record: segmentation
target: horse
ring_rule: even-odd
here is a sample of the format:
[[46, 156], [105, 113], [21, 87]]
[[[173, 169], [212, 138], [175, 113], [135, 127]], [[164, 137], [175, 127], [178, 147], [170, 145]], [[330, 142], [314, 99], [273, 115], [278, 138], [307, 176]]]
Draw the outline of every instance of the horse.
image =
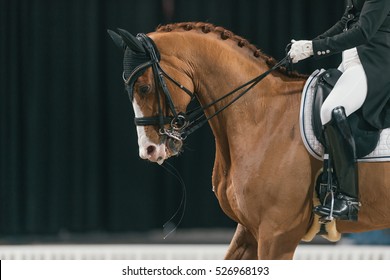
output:
[[[200, 22], [185, 22], [159, 26], [155, 31], [136, 37], [119, 28], [118, 33], [109, 31], [112, 38], [125, 52], [124, 59], [125, 69], [123, 77], [133, 105], [138, 138], [139, 154], [142, 159], [161, 164], [170, 157], [179, 155], [187, 135], [183, 131], [191, 126], [185, 116], [192, 114], [185, 111], [193, 98], [197, 99], [215, 138], [215, 158], [212, 176], [212, 188], [224, 213], [236, 222], [237, 226], [224, 259], [255, 259], [286, 260], [293, 259], [295, 250], [302, 240], [310, 241], [306, 237], [316, 220], [316, 215], [312, 213], [315, 179], [323, 163], [309, 154], [302, 141], [300, 134], [299, 115], [301, 95], [307, 76], [278, 66], [278, 61], [267, 55], [245, 39], [222, 27]], [[336, 229], [341, 234], [390, 228], [390, 162], [385, 162], [358, 163], [361, 207], [358, 222], [337, 221]], [[267, 73], [253, 83], [246, 83], [260, 73]], [[131, 71], [125, 70], [132, 64]]]

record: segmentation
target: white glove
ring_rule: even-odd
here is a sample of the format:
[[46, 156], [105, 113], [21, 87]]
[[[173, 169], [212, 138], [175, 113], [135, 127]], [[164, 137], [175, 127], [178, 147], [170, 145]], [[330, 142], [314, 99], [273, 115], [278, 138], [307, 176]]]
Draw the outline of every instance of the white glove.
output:
[[313, 55], [313, 48], [312, 41], [304, 40], [295, 41], [294, 39], [290, 41], [292, 42], [291, 48], [288, 54], [292, 60], [293, 63], [296, 63]]

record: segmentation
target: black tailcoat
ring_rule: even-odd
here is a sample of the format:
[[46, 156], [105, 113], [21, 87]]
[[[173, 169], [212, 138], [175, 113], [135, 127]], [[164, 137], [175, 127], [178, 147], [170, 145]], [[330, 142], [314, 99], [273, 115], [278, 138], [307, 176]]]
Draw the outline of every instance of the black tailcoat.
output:
[[356, 47], [362, 64], [367, 77], [368, 89], [367, 97], [362, 107], [362, 112], [365, 119], [374, 127], [381, 129], [390, 127], [390, 0], [348, 0], [346, 10], [340, 21], [327, 31], [313, 40], [313, 49], [315, 57], [323, 57], [344, 51], [345, 50]]

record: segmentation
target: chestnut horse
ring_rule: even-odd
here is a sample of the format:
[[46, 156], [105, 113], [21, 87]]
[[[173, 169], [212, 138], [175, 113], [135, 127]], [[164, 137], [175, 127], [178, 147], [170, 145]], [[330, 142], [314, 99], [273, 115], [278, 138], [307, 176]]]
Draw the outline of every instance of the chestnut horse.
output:
[[[277, 69], [252, 86], [244, 95], [230, 106], [224, 109], [236, 96], [245, 91], [244, 87], [223, 99], [218, 99], [262, 73], [269, 71], [276, 61], [255, 48], [244, 39], [223, 28], [206, 23], [180, 23], [159, 27], [156, 31], [137, 38], [123, 30], [118, 30], [119, 34], [109, 31], [115, 42], [125, 50], [125, 63], [124, 79], [135, 111], [140, 157], [161, 164], [170, 157], [179, 153], [184, 139], [180, 133], [175, 133], [188, 125], [185, 115], [176, 113], [185, 111], [192, 98], [197, 98], [203, 109], [215, 138], [216, 152], [212, 178], [213, 190], [223, 211], [238, 224], [225, 258], [230, 259], [292, 259], [298, 245], [308, 232], [316, 216], [312, 213], [314, 181], [322, 163], [311, 156], [306, 149], [300, 136], [299, 116], [301, 93], [306, 80], [306, 76]], [[360, 199], [362, 204], [358, 222], [337, 221], [337, 230], [341, 233], [359, 232], [386, 228], [390, 227], [390, 162], [376, 163], [359, 163]]]

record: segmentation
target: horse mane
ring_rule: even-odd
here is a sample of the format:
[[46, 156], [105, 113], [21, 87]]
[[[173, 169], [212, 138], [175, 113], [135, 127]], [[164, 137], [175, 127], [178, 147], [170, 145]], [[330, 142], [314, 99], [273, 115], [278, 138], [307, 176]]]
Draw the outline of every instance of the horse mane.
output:
[[[206, 34], [210, 32], [219, 34], [222, 40], [227, 40], [229, 39], [235, 41], [239, 47], [243, 48], [244, 47], [249, 49], [253, 53], [254, 57], [264, 60], [269, 67], [273, 67], [277, 62], [277, 60], [270, 56], [265, 54], [265, 53], [247, 40], [222, 27], [214, 25], [210, 23], [198, 22], [184, 22], [180, 23], [176, 23], [164, 25], [159, 25], [156, 30], [156, 32], [169, 32], [177, 30], [186, 30], [184, 31], [196, 30], [200, 31]], [[295, 71], [289, 71], [284, 67], [279, 67], [278, 71], [287, 76], [293, 78], [307, 78], [307, 76], [299, 73]]]

